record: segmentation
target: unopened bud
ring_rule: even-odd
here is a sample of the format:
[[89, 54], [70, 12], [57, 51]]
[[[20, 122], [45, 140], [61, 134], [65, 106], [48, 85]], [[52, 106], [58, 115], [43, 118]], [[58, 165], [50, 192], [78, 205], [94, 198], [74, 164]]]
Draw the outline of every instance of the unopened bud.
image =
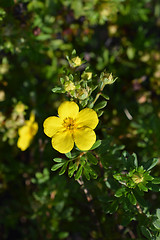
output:
[[23, 113], [26, 108], [26, 107], [23, 103], [19, 102], [15, 107], [15, 110], [18, 114]]
[[89, 94], [89, 88], [87, 89], [82, 89], [84, 88], [77, 90], [77, 92], [76, 97], [81, 100], [83, 100], [87, 98]]
[[75, 86], [73, 82], [71, 81], [67, 81], [67, 83], [66, 81], [64, 85], [65, 91], [69, 92], [70, 91], [75, 90]]
[[92, 72], [84, 72], [81, 76], [84, 80], [88, 80], [92, 78]]
[[105, 83], [106, 85], [109, 84], [109, 85], [113, 84], [116, 80], [117, 78], [114, 79], [112, 73], [108, 74], [109, 73], [105, 73], [103, 72], [100, 77], [101, 81]]
[[81, 58], [77, 56], [77, 57], [71, 59], [70, 63], [71, 67], [77, 67], [81, 65], [82, 63]]

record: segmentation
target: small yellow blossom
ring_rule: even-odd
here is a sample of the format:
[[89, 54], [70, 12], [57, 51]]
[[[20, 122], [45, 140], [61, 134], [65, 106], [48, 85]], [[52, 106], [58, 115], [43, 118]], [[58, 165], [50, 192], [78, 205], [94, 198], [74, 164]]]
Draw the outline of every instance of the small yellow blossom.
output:
[[77, 56], [77, 57], [72, 58], [70, 62], [71, 67], [77, 67], [81, 65], [82, 63], [81, 58]]
[[18, 132], [19, 136], [18, 140], [17, 145], [22, 151], [25, 151], [29, 146], [35, 134], [37, 133], [38, 129], [38, 124], [39, 123], [35, 122], [35, 116], [32, 112], [29, 120], [25, 121], [25, 125], [20, 128], [19, 128]]
[[80, 150], [84, 150], [84, 151], [88, 150], [92, 147], [96, 140], [96, 135], [93, 129], [95, 129], [98, 123], [98, 117], [96, 113], [93, 109], [87, 108], [84, 109], [79, 112], [79, 108], [77, 104], [75, 102], [71, 101], [65, 101], [60, 105], [58, 109], [58, 113], [59, 117], [53, 116], [49, 117], [45, 120], [43, 125], [44, 127], [44, 132], [47, 136], [52, 138], [52, 147], [61, 153], [65, 153], [69, 152], [73, 149], [74, 145], [74, 142]]
[[26, 108], [26, 107], [22, 102], [18, 102], [16, 106], [15, 107], [15, 111], [20, 114], [24, 112]]
[[84, 79], [89, 80], [92, 78], [92, 72], [84, 72], [81, 77]]
[[116, 34], [117, 32], [118, 26], [116, 25], [109, 25], [108, 28], [109, 35], [112, 36]]

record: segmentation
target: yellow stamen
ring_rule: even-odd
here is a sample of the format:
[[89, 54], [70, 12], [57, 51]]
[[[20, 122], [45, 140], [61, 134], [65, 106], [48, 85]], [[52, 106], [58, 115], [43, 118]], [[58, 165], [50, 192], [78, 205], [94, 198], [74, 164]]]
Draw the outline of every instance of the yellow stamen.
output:
[[63, 124], [63, 125], [67, 130], [74, 131], [72, 130], [76, 129], [76, 125], [75, 120], [69, 117], [67, 118], [65, 118]]

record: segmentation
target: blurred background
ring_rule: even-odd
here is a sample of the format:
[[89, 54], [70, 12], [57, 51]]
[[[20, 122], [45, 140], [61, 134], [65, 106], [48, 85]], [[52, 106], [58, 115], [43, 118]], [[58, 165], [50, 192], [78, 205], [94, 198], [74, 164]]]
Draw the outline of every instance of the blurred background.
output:
[[[64, 94], [53, 93], [51, 89], [60, 84], [59, 80], [64, 66], [68, 66], [66, 55], [70, 56], [73, 49], [89, 64], [92, 72], [98, 75], [105, 69], [119, 79], [111, 86], [106, 87], [104, 91], [110, 98], [104, 114], [100, 119], [100, 125], [97, 131], [102, 139], [112, 135], [116, 144], [125, 146], [130, 153], [136, 152], [140, 161], [160, 156], [160, 40], [160, 2], [156, 0], [61, 0], [1, 0], [0, 7], [0, 140], [0, 240], [26, 240], [65, 239], [69, 240], [98, 239], [116, 240], [123, 239], [137, 239], [136, 224], [131, 224], [129, 228], [122, 227], [122, 213], [110, 215], [106, 214], [103, 208], [103, 201], [99, 201], [98, 197], [104, 189], [100, 178], [86, 183], [94, 199], [94, 205], [98, 216], [93, 216], [89, 204], [83, 191], [77, 182], [65, 176], [58, 176], [57, 172], [50, 172], [54, 157], [61, 156], [52, 147], [48, 138], [44, 134], [42, 124], [46, 117], [57, 114], [57, 106], [66, 99]], [[32, 111], [35, 115], [35, 120], [38, 124], [38, 131], [26, 151], [22, 151], [17, 147], [18, 131], [30, 117]], [[150, 206], [158, 207], [160, 196], [156, 193], [146, 195], [150, 202]], [[158, 164], [154, 174], [158, 176], [160, 168]], [[128, 233], [131, 228], [134, 235]]]

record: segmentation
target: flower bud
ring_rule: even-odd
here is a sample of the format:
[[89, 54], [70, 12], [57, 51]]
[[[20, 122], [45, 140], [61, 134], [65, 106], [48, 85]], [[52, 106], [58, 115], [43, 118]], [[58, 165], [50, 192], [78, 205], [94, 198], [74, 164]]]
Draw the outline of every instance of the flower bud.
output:
[[73, 82], [71, 81], [67, 81], [67, 83], [66, 81], [64, 85], [65, 91], [69, 92], [70, 91], [75, 90], [75, 86]]
[[109, 84], [109, 85], [113, 84], [116, 80], [117, 78], [114, 79], [111, 72], [110, 74], [103, 72], [100, 77], [100, 80], [106, 84], [106, 85]]
[[26, 106], [22, 103], [21, 102], [17, 103], [17, 105], [15, 106], [15, 110], [18, 114], [23, 113], [26, 108]]
[[82, 88], [83, 89], [78, 89], [77, 92], [76, 96], [79, 100], [83, 100], [87, 98], [89, 94], [89, 87], [88, 89]]
[[85, 80], [88, 80], [92, 78], [92, 72], [82, 72], [84, 73], [80, 76]]
[[72, 67], [77, 67], [81, 65], [82, 63], [81, 58], [77, 56], [77, 57], [72, 58], [70, 61], [71, 68]]

